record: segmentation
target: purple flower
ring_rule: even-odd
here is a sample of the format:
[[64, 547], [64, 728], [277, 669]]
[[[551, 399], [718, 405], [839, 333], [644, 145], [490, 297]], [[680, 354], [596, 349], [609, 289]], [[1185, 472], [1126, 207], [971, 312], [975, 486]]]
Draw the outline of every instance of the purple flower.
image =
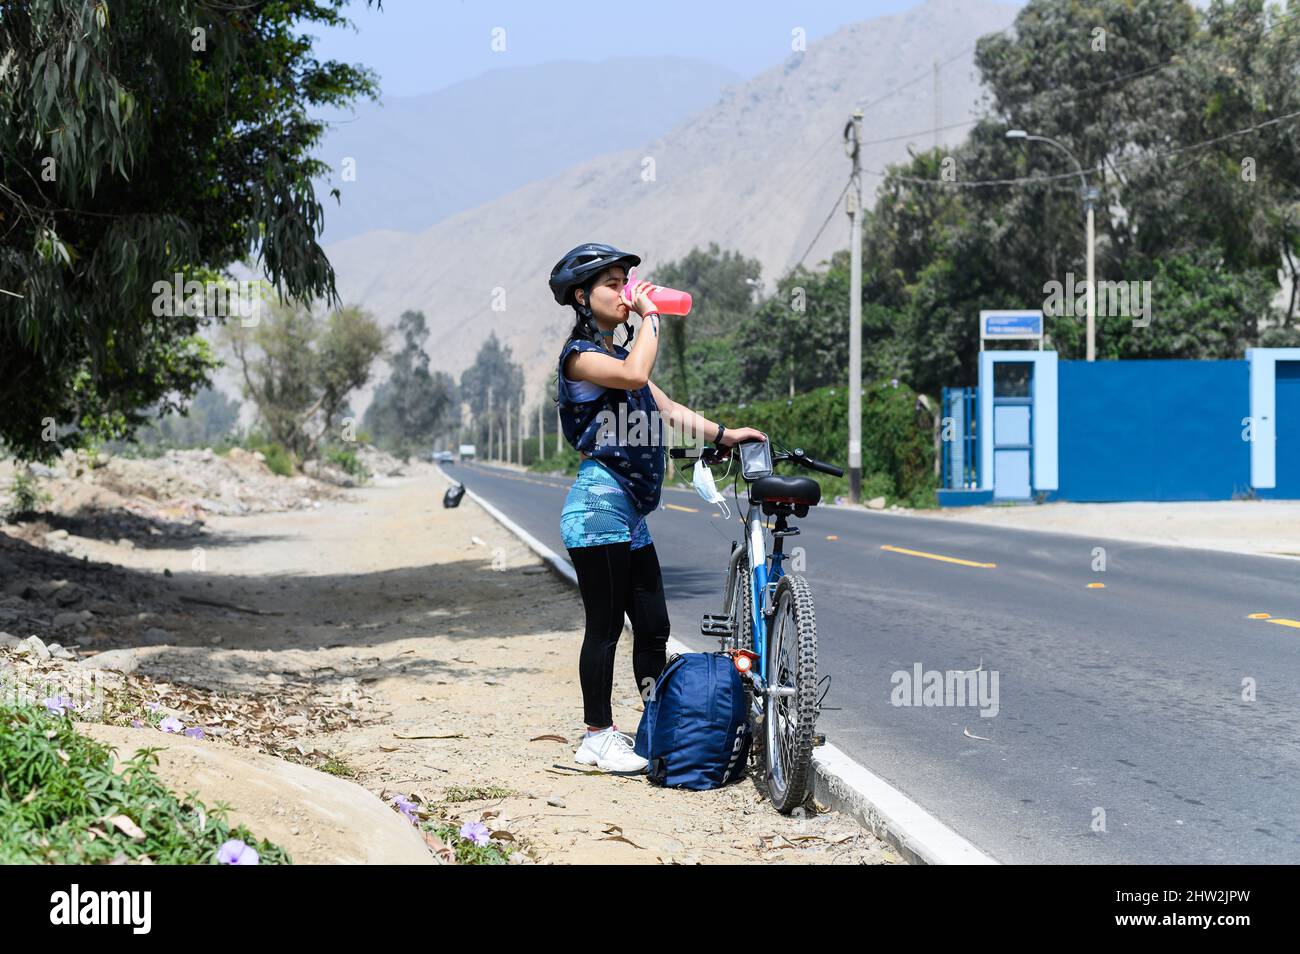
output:
[[893, 388], [897, 388], [898, 386], [898, 380], [897, 378], [893, 378], [892, 380], [891, 378], [891, 384]]
[[131, 725], [137, 728], [141, 728], [145, 727], [145, 723], [138, 719], [132, 719]]
[[259, 865], [259, 857], [256, 850], [239, 839], [231, 839], [223, 843], [219, 850], [217, 863], [235, 865]]
[[481, 846], [486, 845], [489, 840], [489, 832], [486, 826], [481, 822], [467, 822], [461, 828], [459, 833], [460, 837], [471, 841], [475, 844]]
[[182, 731], [183, 725], [179, 720], [172, 716], [168, 716], [159, 723], [159, 727], [163, 732], [170, 733], [177, 733]]
[[188, 737], [201, 740], [205, 738], [205, 733], [201, 727], [192, 727], [184, 731], [184, 735]]
[[156, 712], [161, 708], [161, 704], [156, 701], [146, 702], [144, 706], [152, 712]]
[[43, 702], [50, 714], [60, 716], [65, 715], [68, 708], [72, 708], [72, 702], [70, 698], [61, 694], [44, 699]]
[[414, 824], [418, 824], [418, 819], [416, 813], [416, 807], [415, 803], [401, 796], [394, 797], [392, 804]]

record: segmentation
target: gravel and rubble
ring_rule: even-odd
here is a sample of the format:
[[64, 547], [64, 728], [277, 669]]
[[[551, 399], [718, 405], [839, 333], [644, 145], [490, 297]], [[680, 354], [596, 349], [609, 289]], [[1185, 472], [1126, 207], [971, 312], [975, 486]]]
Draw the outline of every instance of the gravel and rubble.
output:
[[[209, 513], [227, 515], [311, 508], [326, 500], [339, 499], [343, 494], [338, 488], [305, 475], [286, 478], [271, 472], [262, 454], [236, 447], [221, 455], [210, 449], [168, 451], [157, 457], [142, 458], [67, 451], [53, 466], [36, 463], [25, 465], [37, 480], [37, 490], [50, 496], [49, 515], [68, 519], [80, 515], [118, 513], [129, 530], [133, 521], [194, 523]], [[7, 505], [11, 478], [18, 464], [10, 462], [0, 468], [0, 505]]]

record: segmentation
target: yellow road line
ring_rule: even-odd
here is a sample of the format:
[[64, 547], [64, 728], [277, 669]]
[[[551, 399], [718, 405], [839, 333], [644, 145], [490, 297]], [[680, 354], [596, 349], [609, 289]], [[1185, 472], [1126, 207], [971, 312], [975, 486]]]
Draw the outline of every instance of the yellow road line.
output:
[[1299, 629], [1300, 629], [1300, 621], [1284, 618], [1271, 618], [1266, 621], [1268, 622]]
[[699, 512], [697, 509], [669, 503], [665, 503], [664, 508], [693, 513]]
[[996, 563], [977, 562], [920, 551], [897, 547], [890, 545], [882, 545], [880, 549], [892, 552], [966, 566], [980, 568], [996, 568]]

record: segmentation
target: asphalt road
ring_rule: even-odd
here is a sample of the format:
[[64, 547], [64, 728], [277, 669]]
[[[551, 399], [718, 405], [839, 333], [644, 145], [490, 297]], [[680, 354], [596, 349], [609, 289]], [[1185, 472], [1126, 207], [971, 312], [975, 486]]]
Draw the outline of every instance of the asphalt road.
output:
[[[914, 516], [818, 506], [800, 521], [801, 535], [787, 539], [787, 554], [801, 545], [818, 619], [819, 671], [834, 677], [818, 726], [835, 744], [999, 861], [1011, 863], [1300, 863], [1300, 621], [1300, 562], [982, 526]], [[665, 579], [674, 635], [697, 650], [717, 647], [698, 632], [701, 613], [722, 611], [726, 555], [741, 526], [733, 515], [730, 523], [689, 489], [665, 486], [662, 508], [648, 518]], [[558, 517], [570, 480], [476, 464], [445, 466], [453, 474], [562, 556]], [[923, 671], [984, 669], [987, 689], [997, 673], [996, 716], [989, 697], [957, 705], [898, 705], [904, 691], [918, 664]], [[1105, 570], [1097, 569], [1096, 547], [1104, 548]], [[1295, 624], [1250, 617], [1263, 612]]]

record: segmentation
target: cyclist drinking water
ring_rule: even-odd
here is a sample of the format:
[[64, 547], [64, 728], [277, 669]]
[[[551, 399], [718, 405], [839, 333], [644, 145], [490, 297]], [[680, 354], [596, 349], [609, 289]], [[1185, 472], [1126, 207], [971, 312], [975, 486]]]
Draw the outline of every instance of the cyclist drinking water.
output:
[[[570, 250], [552, 269], [549, 284], [557, 303], [573, 307], [577, 317], [559, 356], [557, 402], [563, 435], [583, 458], [561, 513], [562, 539], [576, 571], [586, 617], [579, 671], [587, 730], [574, 760], [606, 771], [643, 772], [648, 762], [632, 751], [633, 739], [613, 724], [611, 701], [615, 654], [625, 611], [633, 626], [633, 671], [644, 700], [664, 667], [669, 626], [659, 563], [644, 518], [659, 505], [664, 469], [663, 422], [689, 434], [706, 435], [722, 448], [765, 436], [753, 428], [728, 429], [673, 401], [650, 380], [659, 344], [659, 315], [647, 294], [650, 283], [637, 281], [630, 289], [631, 306], [622, 298], [628, 268], [640, 264], [640, 258], [605, 244], [587, 243]], [[641, 317], [641, 333], [634, 335], [628, 320], [633, 310]], [[624, 345], [613, 343], [617, 326], [626, 324]]]

